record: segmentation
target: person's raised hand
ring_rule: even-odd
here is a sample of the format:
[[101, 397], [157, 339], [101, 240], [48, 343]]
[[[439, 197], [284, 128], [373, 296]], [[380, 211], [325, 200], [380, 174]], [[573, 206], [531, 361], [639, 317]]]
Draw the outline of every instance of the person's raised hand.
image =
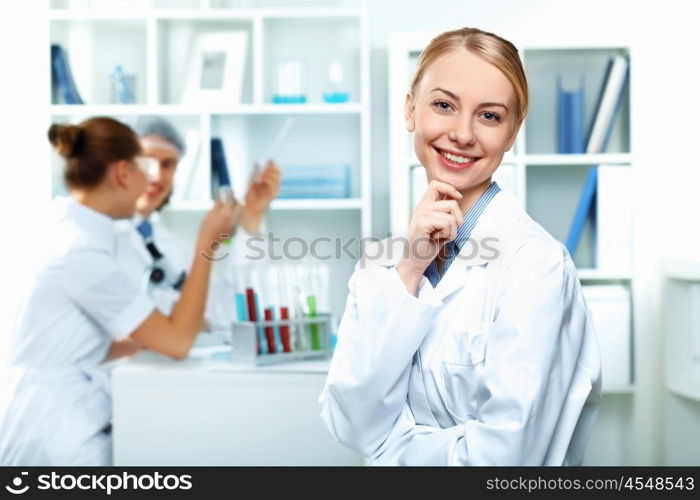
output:
[[245, 197], [245, 204], [242, 210], [241, 217], [241, 221], [245, 228], [249, 233], [254, 234], [258, 232], [261, 221], [270, 203], [277, 195], [280, 188], [282, 173], [280, 169], [274, 161], [270, 160], [267, 164], [263, 171], [258, 174], [258, 166], [256, 165], [255, 169], [256, 173], [252, 179]]
[[462, 195], [456, 188], [449, 184], [440, 181], [432, 180], [423, 196], [415, 208], [411, 220], [404, 255], [397, 267], [398, 272], [410, 292], [414, 293], [426, 268], [437, 256], [441, 249], [446, 243], [455, 239], [457, 234], [457, 229], [463, 221], [463, 215], [456, 200], [461, 199]]
[[240, 207], [229, 190], [225, 199], [217, 198], [214, 206], [206, 215], [200, 227], [198, 242], [198, 246], [201, 251], [208, 252], [212, 251], [214, 247], [218, 247], [219, 243], [232, 237], [235, 232], [238, 219], [238, 214]]

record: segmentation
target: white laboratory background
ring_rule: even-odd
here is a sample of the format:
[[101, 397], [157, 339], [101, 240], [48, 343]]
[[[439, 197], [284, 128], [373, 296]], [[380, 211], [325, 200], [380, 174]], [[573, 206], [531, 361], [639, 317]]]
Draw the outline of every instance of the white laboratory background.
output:
[[[515, 187], [531, 214], [560, 239], [567, 236], [553, 206], [575, 207], [587, 166], [597, 163], [627, 168], [632, 232], [630, 268], [595, 270], [585, 253], [577, 263], [601, 329], [607, 329], [605, 370], [620, 383], [604, 387], [603, 400], [586, 453], [586, 465], [700, 465], [700, 248], [697, 219], [700, 214], [700, 159], [696, 150], [700, 141], [700, 69], [697, 64], [700, 38], [693, 2], [671, 0], [661, 3], [626, 0], [493, 0], [243, 1], [152, 1], [156, 4], [233, 8], [302, 10], [317, 9], [312, 23], [318, 38], [339, 36], [352, 74], [351, 93], [357, 97], [338, 112], [320, 108], [299, 114], [298, 121], [338, 137], [350, 133], [357, 141], [351, 150], [353, 182], [347, 202], [303, 206], [279, 202], [269, 214], [268, 227], [286, 237], [299, 234], [304, 238], [341, 228], [340, 236], [385, 237], [401, 219], [403, 185], [408, 187], [411, 158], [397, 110], [405, 98], [400, 85], [410, 64], [425, 37], [462, 26], [477, 27], [503, 36], [523, 49], [526, 64], [535, 71], [552, 61], [565, 61], [572, 52], [606, 56], [622, 52], [630, 59], [630, 84], [608, 157], [570, 161], [553, 158], [536, 125], [529, 122], [507, 161]], [[115, 464], [362, 464], [362, 459], [332, 441], [318, 415], [317, 398], [324, 379], [323, 362], [307, 362], [246, 371], [198, 369], [195, 359], [178, 364], [155, 358], [126, 366], [114, 376]], [[60, 16], [54, 13], [70, 1], [10, 2], [0, 20], [0, 146], [3, 160], [0, 175], [0, 263], [0, 327], [5, 331], [12, 325], [16, 283], [23, 282], [23, 262], [52, 242], [42, 239], [42, 222], [33, 217], [55, 191], [46, 132], [51, 121], [71, 114], [51, 106], [49, 44], [61, 36]], [[253, 107], [219, 115], [194, 109], [174, 121], [199, 123], [207, 134], [278, 129], [283, 120], [267, 107], [272, 82], [250, 67], [250, 78], [243, 83], [243, 98]], [[266, 44], [274, 46], [278, 38], [294, 34], [280, 19], [254, 16], [239, 23], [253, 34], [261, 22]], [[340, 315], [352, 261], [331, 263], [331, 307]], [[166, 83], [152, 84], [138, 81], [145, 114], [153, 112], [147, 104], [169, 104], [171, 90]], [[183, 63], [175, 50], [160, 50], [158, 78], [167, 80]], [[193, 20], [175, 17], [159, 24], [158, 43], [166, 41]], [[312, 59], [325, 43], [294, 38], [292, 46]], [[177, 218], [186, 238], [200, 208], [196, 206]], [[531, 106], [552, 96], [533, 84]], [[253, 139], [250, 153], [240, 161], [248, 164], [264, 146]], [[355, 31], [338, 29], [358, 9]], [[144, 68], [152, 54], [146, 49], [153, 41], [143, 35]], [[319, 221], [315, 230], [306, 230], [299, 217]], [[311, 137], [296, 137], [303, 148], [314, 149]], [[341, 142], [318, 146], [318, 152], [342, 148]], [[345, 13], [323, 20], [332, 9]], [[251, 55], [258, 40], [251, 35]], [[277, 443], [274, 453], [266, 443]]]

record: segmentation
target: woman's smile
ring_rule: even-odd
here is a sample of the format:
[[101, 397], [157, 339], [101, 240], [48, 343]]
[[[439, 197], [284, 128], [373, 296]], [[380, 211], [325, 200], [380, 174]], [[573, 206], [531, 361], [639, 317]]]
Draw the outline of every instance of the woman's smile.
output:
[[473, 166], [480, 158], [476, 156], [469, 156], [433, 146], [433, 148], [436, 152], [438, 158], [441, 163], [449, 168], [459, 170], [463, 170]]

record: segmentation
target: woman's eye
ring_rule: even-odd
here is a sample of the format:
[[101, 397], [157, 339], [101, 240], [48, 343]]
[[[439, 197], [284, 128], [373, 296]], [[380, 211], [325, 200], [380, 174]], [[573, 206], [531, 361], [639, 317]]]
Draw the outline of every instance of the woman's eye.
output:
[[489, 112], [485, 112], [483, 115], [486, 120], [489, 121], [496, 122], [500, 122], [501, 118], [497, 115], [493, 113]]
[[452, 105], [448, 102], [439, 100], [441, 101], [436, 101], [432, 104], [436, 107], [441, 111], [449, 111], [453, 109]]

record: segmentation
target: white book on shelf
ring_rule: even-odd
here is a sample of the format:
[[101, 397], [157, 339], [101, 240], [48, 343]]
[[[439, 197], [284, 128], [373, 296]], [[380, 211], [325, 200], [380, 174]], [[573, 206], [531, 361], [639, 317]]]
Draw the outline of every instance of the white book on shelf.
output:
[[197, 171], [201, 156], [201, 134], [199, 130], [189, 130], [185, 135], [185, 141], [186, 149], [185, 154], [179, 162], [175, 173], [175, 177], [173, 183], [173, 193], [171, 199], [174, 202], [180, 202], [190, 200], [199, 200], [209, 198], [209, 187], [205, 185], [206, 191], [202, 186], [207, 182], [198, 182]]
[[588, 138], [586, 153], [592, 154], [604, 152], [604, 149], [611, 130], [612, 123], [619, 108], [620, 100], [626, 84], [627, 78], [627, 72], [629, 63], [626, 57], [617, 54], [612, 60], [609, 65], [597, 107]]
[[631, 168], [619, 166], [602, 165], [598, 167], [597, 180], [596, 207], [596, 268], [600, 270], [618, 273], [631, 273], [633, 252]]
[[601, 355], [603, 389], [626, 387], [631, 383], [631, 316], [630, 293], [628, 287], [621, 285], [594, 285], [582, 287], [583, 292], [595, 329]]

